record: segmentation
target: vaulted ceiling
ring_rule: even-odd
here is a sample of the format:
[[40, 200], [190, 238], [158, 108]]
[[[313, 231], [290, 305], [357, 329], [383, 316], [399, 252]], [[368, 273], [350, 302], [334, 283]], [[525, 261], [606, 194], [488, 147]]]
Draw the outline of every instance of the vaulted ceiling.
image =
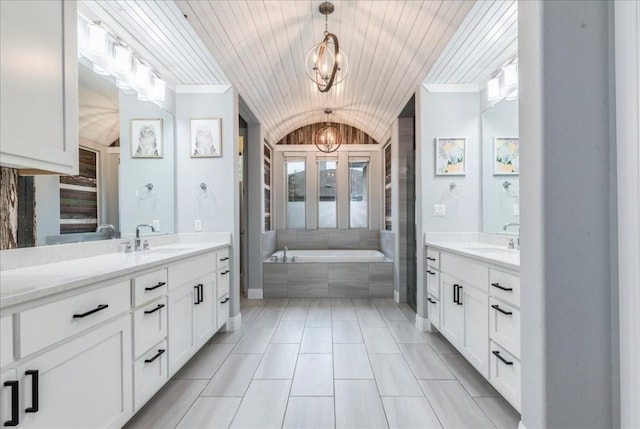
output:
[[420, 83], [480, 83], [517, 51], [517, 6], [515, 1], [459, 1], [447, 0], [411, 1], [394, 0], [388, 1], [334, 0], [335, 12], [329, 16], [328, 29], [336, 34], [349, 60], [349, 71], [345, 80], [325, 94], [319, 92], [305, 74], [304, 61], [307, 50], [321, 39], [324, 29], [324, 16], [317, 10], [321, 0], [278, 1], [274, 0], [190, 0], [160, 1], [130, 0], [105, 1], [85, 0], [80, 2], [81, 8], [90, 10], [111, 29], [130, 44], [171, 86], [177, 84], [233, 85], [264, 128], [270, 141], [275, 142], [290, 132], [304, 125], [325, 120], [324, 108], [333, 108], [332, 120], [360, 128], [378, 141], [385, 142], [391, 125]]

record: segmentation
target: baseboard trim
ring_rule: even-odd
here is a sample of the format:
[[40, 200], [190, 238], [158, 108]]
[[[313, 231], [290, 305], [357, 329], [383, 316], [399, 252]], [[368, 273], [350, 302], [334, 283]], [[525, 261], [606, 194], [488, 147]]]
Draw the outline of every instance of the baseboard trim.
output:
[[247, 295], [248, 299], [263, 299], [263, 289], [254, 288], [250, 288], [248, 289], [248, 293]]
[[399, 303], [400, 303], [400, 299], [399, 292], [400, 291], [394, 290], [394, 302]]
[[523, 421], [519, 421], [518, 428], [519, 429], [526, 429], [526, 428], [522, 422]]
[[235, 316], [231, 317], [229, 317], [226, 323], [226, 331], [235, 331], [240, 329], [242, 322], [241, 313], [239, 313]]
[[430, 332], [430, 323], [428, 319], [424, 318], [423, 318], [417, 314], [416, 313], [415, 320], [415, 325], [418, 330]]

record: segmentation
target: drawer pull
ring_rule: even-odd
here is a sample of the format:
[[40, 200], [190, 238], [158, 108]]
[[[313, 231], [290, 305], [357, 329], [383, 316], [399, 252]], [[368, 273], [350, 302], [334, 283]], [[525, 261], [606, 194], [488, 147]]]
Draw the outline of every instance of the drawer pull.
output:
[[198, 284], [194, 286], [194, 287], [196, 291], [196, 302], [193, 304], [197, 305], [203, 302], [203, 284]]
[[430, 261], [436, 261], [436, 258], [430, 257], [425, 258]]
[[228, 302], [230, 299], [228, 296], [226, 299], [220, 302], [220, 304], [224, 304]]
[[513, 289], [514, 288], [509, 288], [501, 286], [500, 284], [496, 282], [497, 283], [491, 283], [491, 287], [492, 286], [505, 291], [512, 291]]
[[165, 307], [165, 304], [157, 304], [159, 305], [155, 308], [151, 310], [148, 310], [144, 311], [144, 314], [151, 314]]
[[461, 300], [460, 291], [462, 290], [462, 286], [458, 284], [454, 284], [453, 287], [454, 287], [453, 302], [459, 305], [463, 305], [462, 301]]
[[107, 304], [101, 304], [96, 308], [94, 309], [81, 314], [75, 314], [74, 313], [73, 318], [83, 318], [90, 315], [105, 309], [109, 307], [108, 306]]
[[156, 285], [151, 287], [145, 287], [145, 291], [151, 291], [163, 286], [166, 285], [166, 282], [160, 282]]
[[426, 272], [431, 275], [435, 275], [437, 273], [429, 270], [428, 270]]
[[432, 300], [431, 298], [427, 298], [427, 301], [432, 304], [436, 304], [436, 301]]
[[508, 361], [504, 358], [501, 356], [499, 351], [492, 351], [492, 355], [493, 354], [500, 360], [505, 364], [508, 365], [513, 365], [513, 362]]
[[511, 315], [514, 313], [507, 311], [506, 311], [501, 308], [497, 305], [491, 305], [491, 309], [492, 308], [506, 315]]
[[222, 262], [229, 260], [229, 257], [225, 257], [223, 258], [218, 259]]
[[225, 271], [220, 273], [221, 275], [225, 275], [229, 273], [231, 271], [227, 270]]
[[156, 355], [149, 359], [145, 359], [145, 363], [151, 363], [161, 356], [161, 355], [165, 353], [166, 350], [164, 349], [159, 349]]
[[25, 411], [27, 413], [35, 413], [39, 411], [39, 370], [28, 370], [24, 372], [26, 376], [32, 376], [32, 403], [31, 407], [26, 408]]
[[13, 380], [11, 381], [5, 381], [3, 385], [11, 388], [11, 419], [4, 422], [4, 426], [17, 426], [19, 423], [19, 386], [17, 380]]

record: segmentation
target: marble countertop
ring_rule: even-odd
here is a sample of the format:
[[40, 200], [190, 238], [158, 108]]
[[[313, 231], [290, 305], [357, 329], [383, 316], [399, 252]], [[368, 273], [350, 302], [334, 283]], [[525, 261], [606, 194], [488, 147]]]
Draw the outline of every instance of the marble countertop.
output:
[[63, 292], [95, 283], [131, 274], [135, 272], [168, 264], [182, 259], [225, 247], [231, 244], [229, 240], [217, 240], [201, 242], [182, 242], [169, 245], [153, 247], [149, 250], [129, 253], [118, 252], [45, 264], [7, 270], [0, 272], [0, 309], [23, 303], [35, 299]]
[[509, 249], [505, 246], [475, 241], [446, 241], [426, 240], [425, 243], [428, 247], [475, 259], [480, 261], [486, 263], [516, 271], [520, 271], [520, 251]]

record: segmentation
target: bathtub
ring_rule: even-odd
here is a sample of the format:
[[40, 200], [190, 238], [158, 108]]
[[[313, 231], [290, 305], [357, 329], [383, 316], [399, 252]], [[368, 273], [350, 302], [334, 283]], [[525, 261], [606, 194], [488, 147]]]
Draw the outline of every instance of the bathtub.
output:
[[[340, 263], [363, 262], [383, 262], [387, 261], [386, 257], [380, 251], [374, 250], [287, 250], [287, 263], [319, 262], [320, 263]], [[283, 262], [284, 251], [281, 250], [274, 253], [269, 260], [264, 262]]]

